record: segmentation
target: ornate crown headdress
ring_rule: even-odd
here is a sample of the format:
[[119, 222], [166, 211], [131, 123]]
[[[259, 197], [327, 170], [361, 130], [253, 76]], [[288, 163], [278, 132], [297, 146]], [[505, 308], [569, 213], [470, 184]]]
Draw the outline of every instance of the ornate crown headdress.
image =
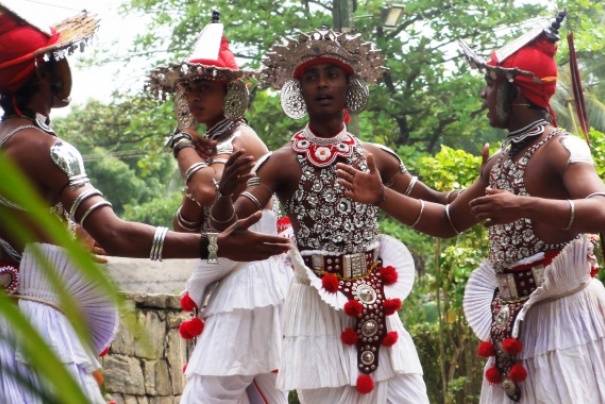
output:
[[366, 83], [371, 84], [377, 82], [388, 68], [383, 67], [385, 59], [380, 50], [374, 48], [373, 44], [369, 42], [362, 43], [361, 34], [353, 34], [339, 33], [323, 28], [310, 33], [300, 33], [299, 38], [285, 37], [285, 44], [275, 45], [262, 61], [265, 66], [261, 74], [261, 79], [276, 89], [281, 89], [285, 83], [292, 79], [298, 68], [316, 59], [327, 59], [336, 61], [351, 68], [355, 75], [363, 79]]
[[157, 67], [149, 72], [146, 87], [155, 97], [165, 100], [168, 93], [176, 92], [178, 82], [183, 82], [202, 79], [228, 83], [240, 79], [252, 78], [256, 73], [255, 71], [239, 69], [233, 55], [223, 34], [223, 24], [219, 22], [219, 11], [213, 11], [211, 23], [206, 25], [198, 35], [193, 51], [187, 59], [179, 63], [171, 63], [166, 66]]

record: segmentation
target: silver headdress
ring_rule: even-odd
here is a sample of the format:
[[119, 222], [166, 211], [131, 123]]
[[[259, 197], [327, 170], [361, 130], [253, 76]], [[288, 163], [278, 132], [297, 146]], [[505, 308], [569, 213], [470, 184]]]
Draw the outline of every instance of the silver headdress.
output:
[[346, 108], [352, 113], [359, 113], [366, 107], [369, 95], [367, 84], [372, 84], [381, 79], [387, 69], [383, 66], [385, 59], [380, 50], [374, 48], [373, 44], [369, 42], [362, 43], [361, 35], [341, 33], [322, 28], [310, 33], [300, 33], [298, 39], [287, 37], [284, 44], [274, 45], [272, 49], [262, 61], [265, 66], [261, 73], [261, 79], [273, 88], [281, 90], [281, 105], [286, 115], [294, 119], [299, 119], [306, 115], [306, 106], [302, 98], [301, 88], [299, 79], [304, 68], [319, 61], [331, 62], [339, 65], [352, 74], [349, 84]]
[[351, 68], [356, 76], [362, 78], [367, 84], [373, 84], [379, 80], [387, 69], [383, 65], [385, 59], [380, 50], [374, 48], [373, 44], [369, 42], [362, 43], [361, 34], [355, 34], [337, 33], [332, 30], [318, 29], [310, 33], [300, 33], [299, 38], [287, 37], [284, 44], [274, 45], [272, 49], [262, 61], [265, 66], [262, 71], [262, 80], [277, 89], [281, 89], [286, 82], [293, 79], [295, 73], [298, 68], [316, 59], [322, 58], [334, 60]]

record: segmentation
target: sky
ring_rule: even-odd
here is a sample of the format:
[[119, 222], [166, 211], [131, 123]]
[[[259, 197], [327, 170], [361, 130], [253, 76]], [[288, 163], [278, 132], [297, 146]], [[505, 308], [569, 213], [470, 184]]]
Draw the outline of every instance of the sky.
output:
[[[125, 16], [118, 15], [118, 6], [125, 0], [3, 0], [3, 2], [33, 22], [42, 26], [50, 26], [78, 13], [84, 9], [100, 18], [101, 23], [91, 48], [110, 49], [109, 60], [115, 54], [116, 60], [130, 45], [135, 35], [146, 30], [144, 18], [135, 15]], [[79, 66], [80, 53], [74, 53], [69, 59], [73, 77], [72, 105], [83, 105], [89, 98], [94, 98], [104, 101], [109, 101], [111, 93], [116, 89], [142, 87], [145, 74], [150, 66], [128, 66], [125, 70], [124, 63], [118, 60], [111, 61], [100, 66]], [[69, 107], [53, 110], [53, 116], [64, 116], [70, 111]], [[92, 52], [88, 49], [83, 56], [91, 56]]]

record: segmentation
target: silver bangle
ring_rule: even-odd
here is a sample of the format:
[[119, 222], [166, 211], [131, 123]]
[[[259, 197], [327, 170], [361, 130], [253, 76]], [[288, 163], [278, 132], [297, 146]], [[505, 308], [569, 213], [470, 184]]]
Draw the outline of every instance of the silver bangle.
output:
[[413, 176], [404, 194], [405, 195], [407, 196], [411, 194], [412, 190], [417, 182], [418, 181], [418, 177], [417, 176]]
[[225, 220], [217, 220], [211, 212], [211, 220], [216, 223], [220, 224], [224, 224], [229, 223], [235, 218], [236, 214], [235, 209], [233, 209], [233, 212], [230, 218]]
[[187, 220], [182, 217], [181, 211], [182, 205], [177, 209], [176, 216], [180, 226], [185, 229], [192, 232], [197, 231], [200, 229], [201, 225], [201, 219], [196, 222], [192, 222]]
[[102, 192], [95, 188], [91, 188], [93, 189], [88, 189], [81, 193], [77, 197], [72, 204], [69, 213], [70, 218], [75, 222], [75, 214], [77, 210], [83, 201], [88, 198], [96, 195], [103, 196]]
[[185, 183], [188, 183], [189, 179], [191, 178], [193, 174], [201, 169], [208, 167], [208, 164], [207, 164], [203, 162], [198, 162], [193, 164], [186, 170], [185, 175]]
[[240, 196], [246, 197], [254, 203], [258, 210], [262, 210], [263, 208], [263, 207], [260, 202], [254, 195], [247, 191], [245, 191], [240, 194]]
[[112, 207], [112, 204], [109, 202], [104, 200], [99, 202], [98, 202], [89, 207], [85, 213], [83, 215], [79, 222], [81, 227], [84, 228], [84, 223], [87, 218], [92, 212], [101, 207], [106, 206]]
[[414, 228], [419, 222], [422, 216], [425, 207], [425, 203], [421, 198], [420, 200], [419, 200], [421, 204], [420, 208], [420, 211], [417, 218], [416, 219], [412, 225], [411, 223], [411, 227]]
[[563, 228], [563, 230], [570, 230], [574, 222], [575, 216], [575, 205], [573, 201], [574, 200], [568, 199], [567, 201], [569, 202], [570, 208], [570, 218], [568, 223], [566, 227]]
[[213, 264], [218, 264], [218, 233], [206, 233], [208, 238], [209, 243], [208, 246], [208, 255], [207, 262]]
[[164, 242], [168, 231], [168, 227], [158, 226], [155, 231], [150, 252], [150, 260], [155, 261], [162, 261], [162, 254]]
[[221, 158], [215, 158], [217, 159], [212, 159], [212, 164], [226, 164], [228, 160], [229, 159]]
[[247, 187], [260, 185], [261, 184], [260, 177], [256, 176], [254, 176], [247, 180], [247, 184], [246, 182]]
[[451, 227], [457, 235], [461, 234], [463, 233], [459, 231], [454, 224], [451, 218], [449, 210], [450, 206], [450, 204], [446, 204], [448, 205], [445, 205], [445, 212], [448, 220]]

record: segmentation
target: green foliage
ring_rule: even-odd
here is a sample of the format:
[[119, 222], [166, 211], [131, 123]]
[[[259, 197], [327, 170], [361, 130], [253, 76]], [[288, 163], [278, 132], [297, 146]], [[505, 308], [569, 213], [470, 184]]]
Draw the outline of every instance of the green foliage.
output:
[[172, 227], [172, 220], [178, 207], [180, 206], [182, 199], [182, 194], [179, 192], [173, 192], [168, 195], [163, 195], [159, 197], [152, 199], [145, 203], [139, 204], [126, 205], [124, 210], [123, 219], [131, 221], [135, 221], [149, 224], [157, 226], [161, 226]]

